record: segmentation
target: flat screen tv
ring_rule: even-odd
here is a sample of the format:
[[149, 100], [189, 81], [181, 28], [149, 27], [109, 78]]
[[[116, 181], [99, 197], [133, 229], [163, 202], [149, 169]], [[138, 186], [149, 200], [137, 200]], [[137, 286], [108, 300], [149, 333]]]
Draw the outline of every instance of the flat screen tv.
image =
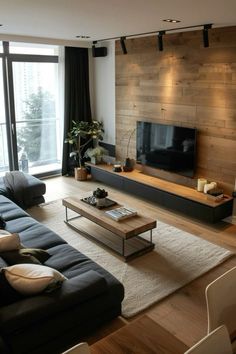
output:
[[137, 163], [183, 175], [189, 177], [193, 177], [194, 173], [196, 153], [196, 137], [197, 133], [196, 129], [176, 126], [145, 122], [137, 121], [137, 136], [136, 140], [137, 158]]

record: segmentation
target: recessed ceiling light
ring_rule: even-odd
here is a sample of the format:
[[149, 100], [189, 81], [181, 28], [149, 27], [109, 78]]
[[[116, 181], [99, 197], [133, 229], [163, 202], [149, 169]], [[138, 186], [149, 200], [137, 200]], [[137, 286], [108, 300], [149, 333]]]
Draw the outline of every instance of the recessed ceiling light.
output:
[[162, 21], [172, 23], [177, 23], [182, 22], [180, 20], [170, 19], [165, 19]]
[[83, 35], [77, 35], [76, 38], [87, 39], [91, 38], [89, 37], [91, 36]]

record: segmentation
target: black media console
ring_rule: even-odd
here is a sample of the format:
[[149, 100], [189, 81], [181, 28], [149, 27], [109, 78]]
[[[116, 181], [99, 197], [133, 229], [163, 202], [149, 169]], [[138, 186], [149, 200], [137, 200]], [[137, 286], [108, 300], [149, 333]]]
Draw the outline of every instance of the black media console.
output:
[[225, 196], [223, 200], [219, 202], [209, 201], [206, 195], [198, 192], [192, 188], [186, 187], [170, 182], [165, 181], [155, 177], [142, 175], [139, 171], [116, 173], [113, 172], [111, 166], [103, 165], [99, 165], [87, 164], [90, 166], [92, 178], [106, 184], [117, 188], [121, 191], [131, 193], [137, 196], [142, 197], [158, 204], [163, 207], [177, 211], [191, 217], [197, 218], [203, 221], [213, 223], [217, 222], [228, 216], [232, 215], [233, 202], [233, 198], [229, 196]]

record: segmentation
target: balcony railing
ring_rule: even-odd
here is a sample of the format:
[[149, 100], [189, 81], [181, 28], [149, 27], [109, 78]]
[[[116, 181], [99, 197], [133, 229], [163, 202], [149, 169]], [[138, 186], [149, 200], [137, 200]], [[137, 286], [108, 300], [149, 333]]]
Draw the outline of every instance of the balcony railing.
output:
[[[55, 118], [48, 118], [50, 119], [34, 120], [25, 120], [17, 121], [16, 123], [17, 145], [19, 169], [21, 169], [32, 174], [48, 172], [53, 170], [57, 170], [61, 168], [61, 155], [60, 132], [59, 119]], [[9, 170], [8, 161], [8, 157], [6, 135], [6, 123], [0, 123], [0, 173]]]

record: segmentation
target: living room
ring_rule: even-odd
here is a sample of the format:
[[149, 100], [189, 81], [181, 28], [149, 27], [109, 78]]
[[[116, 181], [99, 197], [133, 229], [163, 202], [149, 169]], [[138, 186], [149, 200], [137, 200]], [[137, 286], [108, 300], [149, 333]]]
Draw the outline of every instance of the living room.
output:
[[[118, 294], [123, 306], [106, 317], [93, 328], [88, 325], [87, 333], [66, 335], [63, 344], [63, 328], [55, 328], [54, 338], [47, 337], [42, 327], [37, 327], [41, 337], [39, 347], [26, 347], [25, 352], [61, 353], [78, 342], [89, 342], [91, 352], [98, 353], [152, 353], [175, 353], [187, 351], [208, 333], [208, 310], [205, 293], [206, 287], [217, 278], [235, 266], [236, 205], [235, 196], [236, 165], [235, 160], [236, 143], [235, 86], [235, 46], [236, 24], [233, 18], [235, 4], [231, 0], [227, 5], [213, 2], [192, 4], [183, 1], [175, 8], [170, 2], [157, 4], [152, 1], [142, 4], [138, 1], [96, 4], [91, 5], [73, 2], [66, 9], [61, 2], [55, 13], [55, 4], [22, 4], [12, 1], [12, 7], [8, 4], [3, 5], [0, 32], [3, 47], [1, 55], [3, 65], [2, 106], [7, 92], [8, 100], [3, 121], [1, 117], [2, 135], [1, 175], [17, 169], [36, 176], [37, 180], [29, 180], [31, 191], [25, 189], [28, 197], [37, 183], [37, 202], [27, 205], [26, 212], [80, 252], [111, 274], [123, 285], [125, 293], [123, 302], [121, 287]], [[102, 164], [85, 163], [91, 174], [83, 182], [76, 178], [79, 168], [69, 156], [71, 146], [64, 141], [75, 120], [81, 120], [82, 111], [85, 119], [93, 119], [103, 124], [102, 140], [98, 144], [109, 151]], [[44, 92], [37, 91], [37, 96], [20, 96], [25, 105], [19, 106], [16, 96], [23, 90], [23, 72], [32, 84], [35, 80], [17, 65], [22, 62], [33, 63], [38, 62], [55, 68], [47, 72], [45, 91], [59, 92], [53, 121], [42, 115], [45, 125], [41, 132], [40, 151], [32, 147], [31, 140], [38, 143], [37, 136], [39, 116], [35, 115], [33, 128], [28, 124], [30, 108], [37, 98], [44, 98]], [[137, 240], [130, 237], [127, 228], [137, 234], [135, 217], [117, 222], [104, 215], [104, 209], [96, 210], [76, 200], [90, 195], [98, 188], [106, 190], [108, 199], [116, 202], [115, 208], [122, 206], [135, 210], [143, 221], [148, 232], [144, 237], [145, 247], [137, 251], [136, 246]], [[63, 75], [66, 81], [71, 64], [64, 67], [64, 60], [71, 48], [88, 50], [88, 73], [85, 91], [89, 87], [90, 110], [85, 102], [83, 109], [77, 107], [83, 101], [71, 102], [68, 87], [73, 87], [73, 74], [63, 90]], [[46, 261], [60, 271], [53, 249], [63, 245], [52, 235], [51, 243], [43, 236], [41, 243], [29, 236], [26, 226], [19, 225], [14, 228], [11, 214], [2, 203], [0, 216], [6, 221], [6, 230], [19, 235], [24, 246], [46, 248], [55, 257]], [[171, 130], [165, 154], [170, 153], [170, 136], [181, 130], [185, 135], [181, 142], [182, 155], [174, 153], [175, 164], [165, 163], [154, 166], [147, 157], [150, 151], [163, 149], [163, 137], [168, 126]], [[24, 353], [24, 347], [16, 331], [22, 332], [14, 317], [6, 320], [7, 329], [3, 337], [10, 346], [13, 353]], [[191, 168], [184, 166], [181, 171], [175, 169], [184, 161], [184, 141], [189, 140], [188, 132], [195, 134]], [[145, 150], [140, 153], [137, 142], [141, 135], [143, 140], [149, 130], [161, 139], [148, 153], [146, 141], [141, 143]], [[117, 240], [110, 239], [109, 231], [123, 235], [123, 249], [118, 257], [110, 247], [117, 247]], [[100, 269], [92, 263], [91, 277], [95, 283], [95, 291], [104, 292], [102, 281], [95, 273]], [[209, 193], [204, 193], [204, 185], [212, 184], [221, 198], [217, 200]], [[77, 227], [77, 223], [70, 225], [70, 215], [73, 210], [72, 217], [82, 215], [79, 233], [70, 227]], [[4, 86], [4, 77], [10, 66], [12, 84]], [[18, 195], [18, 204], [29, 202], [22, 191], [25, 184]], [[72, 275], [76, 259], [65, 259]], [[84, 238], [83, 234], [96, 234], [97, 240]], [[12, 123], [16, 130], [16, 138], [11, 138]], [[31, 331], [32, 342], [37, 343], [37, 335]], [[90, 322], [101, 316], [94, 311]], [[108, 240], [108, 247], [100, 244], [102, 238]], [[24, 120], [27, 128], [19, 130]], [[132, 164], [122, 172], [127, 161]], [[14, 330], [12, 335], [10, 321], [14, 322]], [[57, 80], [50, 74], [59, 72]], [[51, 95], [46, 103], [51, 108]], [[28, 218], [22, 210], [20, 218]], [[48, 321], [47, 329], [55, 325]], [[41, 51], [32, 53], [30, 47]], [[72, 121], [64, 120], [64, 113]], [[154, 129], [162, 129], [160, 133], [154, 133]], [[80, 262], [91, 262], [80, 257]], [[130, 242], [124, 242], [129, 236]]]

